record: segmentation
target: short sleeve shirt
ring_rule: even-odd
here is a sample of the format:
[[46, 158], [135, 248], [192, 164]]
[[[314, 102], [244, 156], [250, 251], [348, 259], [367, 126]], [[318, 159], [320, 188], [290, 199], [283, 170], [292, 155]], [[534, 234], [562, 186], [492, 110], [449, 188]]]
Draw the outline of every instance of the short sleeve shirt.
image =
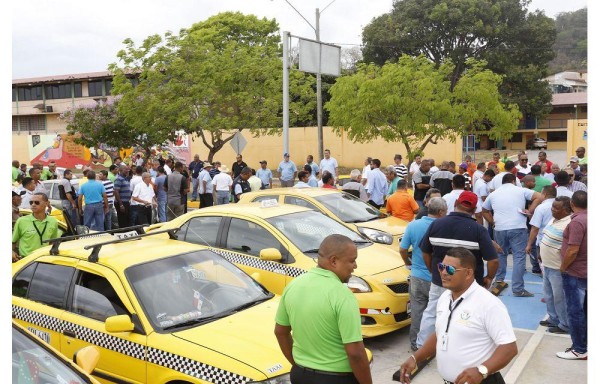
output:
[[51, 216], [47, 216], [41, 221], [37, 219], [32, 215], [27, 215], [18, 219], [13, 230], [12, 243], [19, 242], [19, 254], [22, 256], [27, 256], [37, 249], [49, 244], [47, 243], [42, 243], [42, 240], [52, 239], [59, 237], [58, 223], [57, 219]]
[[297, 172], [297, 168], [295, 164], [291, 161], [282, 161], [279, 165], [278, 170], [280, 173], [280, 179], [283, 181], [288, 181], [293, 180], [294, 176], [294, 173]]
[[321, 174], [326, 170], [330, 172], [335, 178], [336, 176], [336, 170], [335, 170], [338, 166], [337, 160], [335, 158], [331, 157], [329, 159], [325, 159], [325, 158], [320, 161], [319, 168], [320, 168]]
[[563, 259], [569, 245], [579, 245], [579, 250], [574, 260], [567, 270], [566, 273], [572, 276], [582, 278], [588, 278], [587, 269], [587, 210], [571, 215], [571, 221], [564, 231], [563, 234], [563, 241], [561, 249], [561, 259]]
[[414, 211], [420, 209], [417, 203], [411, 195], [405, 190], [397, 191], [387, 199], [386, 209], [393, 216], [409, 222], [413, 220], [415, 215]]
[[412, 259], [411, 276], [430, 282], [431, 280], [431, 274], [424, 261], [421, 249], [420, 249], [419, 245], [424, 235], [431, 224], [435, 219], [424, 215], [421, 219], [410, 222], [406, 228], [404, 235], [402, 237], [400, 247], [407, 250], [412, 246]]
[[489, 195], [483, 204], [483, 208], [489, 211], [494, 211], [493, 216], [494, 218], [495, 230], [502, 231], [517, 229], [527, 229], [526, 223], [527, 217], [518, 211], [525, 209], [526, 200], [531, 200], [533, 195], [534, 191], [516, 186], [511, 183], [506, 183]]
[[295, 362], [304, 367], [331, 372], [352, 372], [344, 344], [362, 341], [360, 314], [357, 300], [353, 293], [347, 288], [333, 272], [315, 266], [309, 272], [294, 279], [285, 289], [281, 297], [275, 320], [277, 324], [284, 326], [292, 326], [293, 344], [292, 352]]
[[86, 204], [90, 204], [99, 203], [103, 201], [103, 194], [107, 193], [104, 186], [101, 182], [94, 180], [90, 180], [80, 187], [80, 195], [84, 195]]

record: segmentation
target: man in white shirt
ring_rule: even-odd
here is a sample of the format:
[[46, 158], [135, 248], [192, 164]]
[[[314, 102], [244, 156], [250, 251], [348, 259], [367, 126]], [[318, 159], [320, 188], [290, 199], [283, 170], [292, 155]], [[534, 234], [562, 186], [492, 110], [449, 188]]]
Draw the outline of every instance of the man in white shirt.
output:
[[487, 169], [484, 173], [482, 177], [478, 178], [477, 182], [475, 183], [473, 192], [477, 194], [479, 200], [483, 205], [483, 203], [489, 194], [489, 182], [495, 177], [495, 173], [492, 169]]
[[555, 176], [554, 182], [558, 185], [556, 186], [557, 192], [556, 197], [565, 196], [571, 198], [574, 192], [573, 192], [568, 189], [568, 185], [570, 180], [569, 174], [565, 171], [559, 171]]
[[[504, 176], [507, 174], [512, 173], [513, 168], [515, 168], [515, 164], [513, 161], [509, 160], [505, 163], [505, 171], [503, 172], [498, 173], [492, 180], [489, 184], [489, 187], [490, 193], [499, 188], [503, 183], [502, 181]], [[522, 185], [519, 183], [516, 184], [519, 188]]]
[[198, 192], [200, 203], [200, 208], [213, 206], [213, 188], [212, 179], [209, 172], [212, 167], [212, 164], [208, 162], [203, 162], [203, 167], [198, 176]]
[[402, 156], [399, 154], [395, 154], [394, 159], [394, 166], [393, 166], [397, 177], [401, 178], [402, 179], [407, 180], [408, 172], [408, 171], [407, 167], [403, 164], [402, 163]]
[[517, 174], [518, 178], [520, 179], [527, 175], [531, 173], [531, 166], [528, 161], [528, 155], [526, 154], [523, 154], [519, 155], [519, 160], [517, 166], [516, 164]]
[[473, 189], [478, 179], [479, 180], [482, 176], [483, 177], [486, 167], [485, 162], [481, 162], [477, 164], [477, 167], [472, 177]]
[[229, 170], [226, 166], [222, 165], [219, 169], [220, 173], [214, 176], [211, 182], [214, 188], [216, 200], [216, 205], [228, 204], [229, 202], [233, 180], [229, 174]]
[[335, 158], [331, 157], [329, 149], [325, 149], [324, 152], [324, 157], [320, 162], [319, 167], [319, 171], [321, 175], [323, 175], [323, 171], [327, 170], [328, 171], [333, 175], [335, 181], [337, 179], [338, 175], [338, 164]]
[[150, 184], [151, 176], [149, 172], [143, 172], [141, 176], [142, 181], [136, 185], [132, 193], [131, 204], [132, 209], [136, 209], [138, 222], [133, 225], [141, 224], [152, 224], [152, 207], [157, 208], [158, 204], [157, 203], [153, 186]]
[[361, 179], [361, 184], [366, 188], [364, 189], [368, 192], [369, 188], [369, 184], [368, 180], [369, 174], [371, 170], [371, 164], [372, 158], [368, 156], [365, 160], [364, 165], [362, 172]]
[[487, 197], [483, 205], [483, 216], [494, 228], [494, 238], [504, 252], [499, 255], [500, 265], [496, 275], [496, 286], [504, 288], [507, 284], [504, 280], [506, 273], [508, 251], [512, 250], [513, 260], [512, 285], [513, 297], [532, 297], [533, 294], [525, 290], [523, 277], [525, 273], [526, 263], [525, 249], [528, 241], [528, 232], [526, 222], [527, 218], [525, 208], [526, 202], [531, 200], [533, 206], [538, 206], [542, 199], [541, 193], [525, 188], [517, 187], [516, 177], [511, 173], [507, 173], [502, 180], [503, 184]]
[[19, 208], [26, 209], [30, 209], [30, 201], [32, 197], [35, 192], [35, 189], [36, 185], [34, 180], [30, 177], [25, 177], [23, 180], [23, 190], [26, 193], [22, 195], [21, 203], [19, 207]]
[[[455, 204], [457, 200], [461, 193], [465, 191], [465, 187], [466, 181], [463, 175], [458, 174], [453, 176], [452, 181], [452, 191], [442, 197], [446, 202], [448, 208], [447, 211], [447, 215], [454, 211]], [[478, 199], [476, 208], [473, 216], [479, 224], [483, 225], [482, 213], [482, 206], [480, 200]]]
[[419, 362], [436, 357], [438, 371], [446, 383], [466, 384], [471, 383], [480, 383], [487, 378], [489, 383], [504, 383], [499, 371], [510, 363], [518, 352], [515, 336], [509, 314], [503, 303], [486, 289], [477, 284], [474, 277], [476, 266], [475, 256], [465, 248], [457, 247], [448, 250], [443, 262], [433, 267], [440, 271], [443, 287], [447, 289], [439, 298], [437, 304], [437, 320], [435, 330], [420, 348], [403, 363], [400, 370], [400, 383], [410, 383], [410, 375]]
[[421, 164], [421, 159], [423, 158], [419, 155], [415, 156], [414, 160], [411, 164], [409, 170], [409, 174], [410, 172], [411, 176], [416, 172], [418, 171]]
[[377, 208], [378, 210], [384, 203], [384, 199], [386, 195], [388, 190], [387, 181], [386, 177], [380, 169], [381, 163], [379, 159], [372, 159], [372, 169], [369, 175], [369, 181], [370, 189], [368, 193], [369, 199], [368, 203]]

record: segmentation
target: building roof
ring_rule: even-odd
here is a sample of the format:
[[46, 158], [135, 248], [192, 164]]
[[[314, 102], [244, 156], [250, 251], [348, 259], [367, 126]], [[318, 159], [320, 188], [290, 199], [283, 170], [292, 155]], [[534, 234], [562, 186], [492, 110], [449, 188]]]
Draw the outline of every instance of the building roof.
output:
[[13, 79], [12, 84], [17, 85], [40, 83], [55, 82], [77, 80], [83, 80], [105, 78], [114, 76], [110, 71], [103, 71], [99, 72], [94, 72], [74, 74], [60, 75], [56, 75], [44, 77], [29, 78], [19, 79]]
[[587, 92], [579, 92], [577, 93], [558, 93], [552, 95], [552, 105], [556, 107], [557, 106], [572, 105], [570, 106], [577, 105], [587, 105]]

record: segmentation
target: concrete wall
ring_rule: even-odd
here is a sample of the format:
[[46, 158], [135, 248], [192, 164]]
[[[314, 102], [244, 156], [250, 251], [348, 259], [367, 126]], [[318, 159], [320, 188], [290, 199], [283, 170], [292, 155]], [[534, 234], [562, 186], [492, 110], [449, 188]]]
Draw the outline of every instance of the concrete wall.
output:
[[568, 135], [566, 151], [568, 157], [575, 155], [576, 148], [580, 147], [584, 147], [586, 150], [586, 156], [588, 153], [588, 120], [578, 119], [580, 120], [570, 120], [568, 123]]

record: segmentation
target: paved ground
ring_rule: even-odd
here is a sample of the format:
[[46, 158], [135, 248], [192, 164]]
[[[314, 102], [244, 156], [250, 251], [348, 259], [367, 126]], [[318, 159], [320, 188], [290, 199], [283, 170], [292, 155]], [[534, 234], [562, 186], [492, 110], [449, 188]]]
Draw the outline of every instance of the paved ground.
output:
[[[539, 321], [545, 318], [546, 314], [545, 304], [540, 301], [543, 296], [542, 278], [529, 273], [525, 274], [526, 289], [535, 295], [530, 298], [514, 298], [509, 287], [499, 296], [509, 311], [517, 339], [519, 354], [502, 372], [507, 384], [586, 383], [588, 365], [587, 361], [569, 361], [557, 358], [554, 353], [565, 349], [572, 344], [569, 335], [556, 335], [546, 332], [546, 327], [539, 326]], [[380, 384], [395, 383], [392, 379], [393, 373], [399, 369], [401, 363], [411, 355], [408, 332], [408, 328], [404, 328], [393, 333], [365, 340], [365, 345], [373, 352], [374, 362], [372, 370], [374, 383]], [[412, 382], [418, 384], [442, 383], [442, 379], [437, 372], [435, 359], [417, 375]], [[511, 268], [509, 268], [506, 281], [510, 284]]]

